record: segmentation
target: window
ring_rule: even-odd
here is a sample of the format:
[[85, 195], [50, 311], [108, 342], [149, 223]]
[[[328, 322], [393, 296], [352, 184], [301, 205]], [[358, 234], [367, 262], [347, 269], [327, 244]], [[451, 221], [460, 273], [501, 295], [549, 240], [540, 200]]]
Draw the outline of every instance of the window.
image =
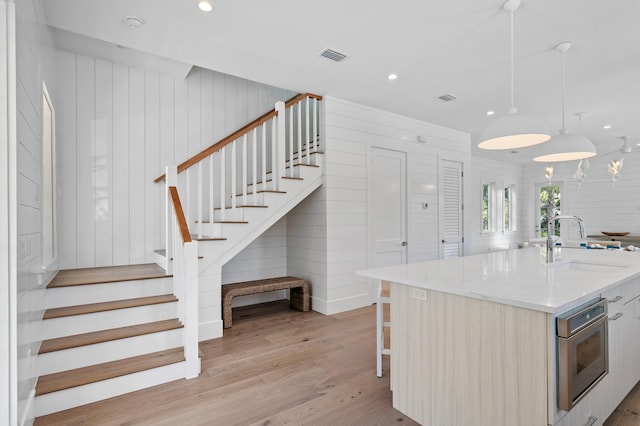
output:
[[515, 185], [504, 186], [503, 203], [503, 231], [514, 231], [516, 228], [515, 220], [516, 216], [515, 211]]
[[493, 192], [494, 184], [490, 183], [483, 183], [482, 186], [482, 223], [481, 232], [490, 232], [494, 230], [494, 211]]
[[[540, 185], [538, 191], [539, 196], [538, 203], [538, 212], [539, 218], [538, 223], [539, 237], [547, 237], [548, 234], [547, 205], [548, 200], [551, 199], [555, 208], [554, 215], [561, 214], [561, 186], [557, 184], [551, 184], [547, 185]], [[555, 221], [554, 228], [554, 235], [560, 236], [561, 226], [560, 221]]]

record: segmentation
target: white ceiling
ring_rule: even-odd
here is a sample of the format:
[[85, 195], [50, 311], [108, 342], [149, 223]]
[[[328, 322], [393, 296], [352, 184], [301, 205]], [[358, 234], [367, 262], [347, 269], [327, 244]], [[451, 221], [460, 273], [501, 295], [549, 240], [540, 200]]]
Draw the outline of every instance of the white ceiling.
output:
[[[387, 3], [377, 0], [332, 0], [312, 1], [290, 0], [213, 0], [215, 10], [209, 14], [199, 11], [195, 0], [45, 0], [47, 21], [53, 27], [178, 61], [297, 91], [329, 95], [471, 133], [473, 154], [519, 162], [531, 161], [531, 147], [517, 154], [477, 150], [477, 135], [492, 120], [484, 112], [495, 109], [497, 117], [507, 112], [510, 101], [509, 13], [502, 11], [503, 0], [405, 0]], [[574, 47], [566, 54], [567, 78], [567, 124], [570, 131], [578, 132], [578, 120], [572, 113], [585, 110], [581, 131], [603, 152], [623, 144], [615, 137], [627, 134], [635, 144], [640, 142], [640, 0], [525, 0], [515, 15], [516, 75], [515, 103], [521, 111], [536, 114], [555, 132], [561, 125], [561, 78], [562, 56], [553, 49], [560, 42], [571, 41]], [[349, 58], [339, 64], [318, 56], [327, 47], [347, 54]], [[122, 21], [129, 14], [146, 20], [142, 28], [132, 29]], [[454, 94], [458, 99], [447, 104], [436, 98], [445, 93]], [[392, 71], [400, 77], [393, 82], [386, 78]], [[603, 124], [611, 124], [613, 129], [603, 130]]]

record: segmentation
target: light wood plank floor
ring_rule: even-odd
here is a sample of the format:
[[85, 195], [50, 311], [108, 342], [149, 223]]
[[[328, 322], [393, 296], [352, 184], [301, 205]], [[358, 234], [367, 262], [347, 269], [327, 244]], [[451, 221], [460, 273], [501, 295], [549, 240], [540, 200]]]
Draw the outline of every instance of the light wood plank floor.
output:
[[[324, 316], [314, 312], [304, 313], [290, 310], [286, 301], [234, 309], [233, 327], [225, 331], [225, 338], [202, 342], [202, 373], [197, 379], [182, 380], [36, 419], [36, 425], [303, 425], [417, 425], [411, 419], [392, 408], [389, 388], [388, 357], [384, 357], [384, 378], [375, 377], [375, 306], [331, 316]], [[640, 426], [640, 383], [606, 422], [606, 426]]]
[[297, 425], [305, 424], [341, 425], [417, 425], [411, 419], [392, 408], [388, 371], [388, 356], [384, 359], [385, 377], [377, 378], [375, 374], [375, 306], [327, 317], [312, 311], [304, 313], [289, 309], [287, 301], [233, 309], [233, 328], [224, 331], [226, 337], [201, 343], [203, 373], [196, 379], [178, 381], [36, 419], [36, 425]]

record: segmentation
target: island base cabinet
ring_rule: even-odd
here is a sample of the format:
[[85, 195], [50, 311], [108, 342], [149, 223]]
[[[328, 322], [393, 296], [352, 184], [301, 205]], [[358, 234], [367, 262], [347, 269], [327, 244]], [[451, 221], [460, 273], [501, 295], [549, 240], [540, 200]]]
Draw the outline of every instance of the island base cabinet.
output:
[[548, 372], [547, 367], [549, 346], [550, 315], [542, 312], [392, 283], [391, 292], [391, 345], [393, 352], [391, 358], [391, 387], [393, 391], [393, 406], [422, 425], [481, 426], [509, 425], [530, 426], [543, 426], [548, 424]]

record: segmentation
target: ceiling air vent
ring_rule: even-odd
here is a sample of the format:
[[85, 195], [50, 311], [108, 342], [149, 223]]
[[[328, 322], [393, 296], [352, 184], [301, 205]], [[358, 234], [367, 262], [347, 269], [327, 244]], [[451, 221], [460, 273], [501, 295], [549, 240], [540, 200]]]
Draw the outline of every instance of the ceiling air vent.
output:
[[326, 49], [319, 55], [321, 56], [336, 62], [340, 62], [347, 58], [347, 55], [344, 54], [330, 49]]
[[453, 95], [448, 93], [446, 93], [438, 97], [438, 99], [444, 102], [450, 102], [457, 99], [456, 96]]

